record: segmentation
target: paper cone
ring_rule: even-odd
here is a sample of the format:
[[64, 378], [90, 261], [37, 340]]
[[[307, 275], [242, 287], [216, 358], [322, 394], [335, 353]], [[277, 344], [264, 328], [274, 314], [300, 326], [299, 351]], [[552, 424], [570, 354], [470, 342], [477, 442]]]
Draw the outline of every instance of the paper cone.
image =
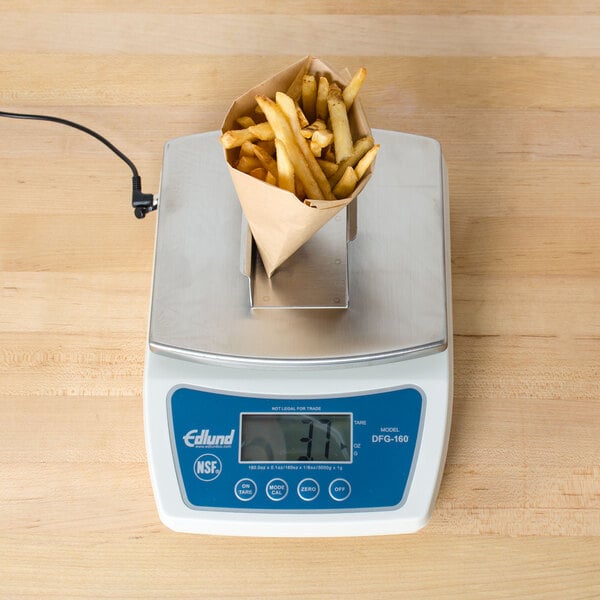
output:
[[[269, 278], [279, 266], [306, 242], [326, 223], [359, 195], [369, 179], [372, 167], [367, 172], [350, 197], [334, 201], [306, 199], [303, 203], [294, 194], [259, 180], [234, 168], [240, 150], [235, 148], [225, 151], [229, 171], [240, 202]], [[293, 96], [293, 90], [301, 81], [304, 74], [309, 73], [328, 76], [330, 82], [336, 82], [345, 87], [350, 78], [338, 74], [320, 60], [312, 57], [306, 57], [250, 90], [233, 102], [222, 125], [222, 132], [237, 128], [236, 119], [241, 116], [254, 114], [257, 94], [274, 98], [277, 91], [286, 91]], [[358, 98], [350, 108], [349, 119], [354, 140], [372, 134]]]

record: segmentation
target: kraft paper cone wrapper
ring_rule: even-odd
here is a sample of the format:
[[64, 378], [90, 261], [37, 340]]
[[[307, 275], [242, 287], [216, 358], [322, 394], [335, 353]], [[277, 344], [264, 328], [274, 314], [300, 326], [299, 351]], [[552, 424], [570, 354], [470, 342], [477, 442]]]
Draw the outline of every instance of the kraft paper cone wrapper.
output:
[[[233, 166], [238, 159], [239, 148], [224, 151], [229, 171], [239, 200], [262, 260], [266, 273], [270, 277], [280, 265], [305, 243], [324, 225], [358, 196], [370, 178], [372, 167], [368, 170], [350, 197], [335, 201], [307, 199], [303, 202], [290, 192], [266, 183], [238, 170]], [[347, 85], [349, 77], [340, 75], [319, 59], [306, 57], [248, 91], [233, 102], [222, 125], [222, 131], [239, 128], [236, 124], [236, 118], [245, 115], [255, 116], [256, 96], [260, 94], [274, 99], [277, 91], [287, 91], [298, 100], [300, 89], [300, 83], [304, 74], [327, 75], [331, 82], [337, 82], [343, 86]], [[353, 104], [349, 113], [349, 120], [354, 141], [372, 133], [358, 99]], [[290, 87], [298, 89], [297, 96]]]

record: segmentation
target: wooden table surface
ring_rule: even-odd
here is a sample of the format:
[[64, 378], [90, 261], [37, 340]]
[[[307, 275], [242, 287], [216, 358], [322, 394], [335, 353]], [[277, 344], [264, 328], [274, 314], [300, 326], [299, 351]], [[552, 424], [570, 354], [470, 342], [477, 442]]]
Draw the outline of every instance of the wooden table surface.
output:
[[307, 0], [283, 1], [1, 0], [0, 5], [0, 107], [5, 110], [41, 112], [76, 120], [103, 133], [138, 164], [147, 191], [157, 192], [164, 141], [178, 136], [217, 129], [231, 99], [307, 53], [319, 56], [337, 68], [367, 66], [369, 74], [361, 99], [372, 126], [439, 138], [447, 161], [450, 180], [455, 367], [454, 416], [444, 479], [431, 523], [415, 535], [340, 539], [269, 539], [210, 537], [175, 534], [159, 523], [149, 481], [143, 437], [142, 380], [155, 216], [135, 221], [130, 208], [129, 171], [100, 144], [79, 132], [49, 123], [0, 119], [0, 598], [270, 598], [436, 598], [600, 598], [600, 1], [419, 1]]

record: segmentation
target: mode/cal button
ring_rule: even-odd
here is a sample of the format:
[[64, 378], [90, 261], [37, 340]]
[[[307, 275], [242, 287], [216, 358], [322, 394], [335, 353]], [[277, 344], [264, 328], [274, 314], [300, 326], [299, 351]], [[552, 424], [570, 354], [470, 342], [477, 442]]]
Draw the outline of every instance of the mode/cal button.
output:
[[287, 496], [288, 492], [288, 485], [286, 481], [280, 478], [275, 478], [268, 482], [266, 488], [266, 493], [268, 498], [274, 501], [281, 501]]

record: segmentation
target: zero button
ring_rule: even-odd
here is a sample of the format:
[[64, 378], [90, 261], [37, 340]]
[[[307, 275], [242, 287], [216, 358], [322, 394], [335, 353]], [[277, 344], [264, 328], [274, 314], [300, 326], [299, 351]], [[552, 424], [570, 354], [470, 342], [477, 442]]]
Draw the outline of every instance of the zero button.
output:
[[306, 478], [301, 481], [298, 485], [297, 490], [298, 495], [302, 500], [307, 501], [311, 501], [315, 499], [319, 494], [320, 489], [317, 481], [311, 478]]

